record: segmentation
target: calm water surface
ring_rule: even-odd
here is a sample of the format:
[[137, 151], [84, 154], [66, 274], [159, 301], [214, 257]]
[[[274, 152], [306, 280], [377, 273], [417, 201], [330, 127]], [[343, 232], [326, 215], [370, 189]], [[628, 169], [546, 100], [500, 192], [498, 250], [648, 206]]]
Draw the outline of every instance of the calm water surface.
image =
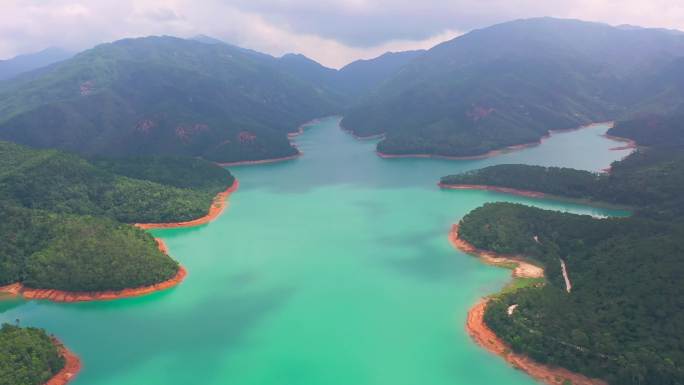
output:
[[446, 238], [450, 225], [474, 208], [488, 201], [518, 201], [542, 207], [598, 215], [618, 214], [608, 210], [478, 191], [441, 191], [435, 186], [440, 176], [499, 163], [521, 163], [565, 166], [599, 171], [627, 153], [608, 149], [619, 145], [600, 136], [608, 127], [597, 127], [554, 136], [537, 147], [484, 160], [456, 161], [417, 159], [382, 160], [374, 155], [374, 142], [355, 141], [339, 129], [336, 117], [321, 121], [296, 140], [305, 155], [293, 162], [232, 169], [242, 183], [239, 191], [230, 198], [230, 207], [216, 222], [198, 228], [154, 231], [168, 243], [171, 255], [188, 268], [190, 274], [180, 287], [143, 297], [109, 302], [70, 304], [18, 300], [0, 301], [0, 321], [11, 322], [18, 318], [23, 324], [44, 327], [58, 336], [83, 359], [84, 368], [73, 385], [172, 385], [176, 384], [295, 385], [501, 385], [536, 384], [530, 378], [473, 344], [463, 329], [467, 310], [480, 297], [498, 290], [509, 280], [509, 271], [491, 267], [453, 249]]

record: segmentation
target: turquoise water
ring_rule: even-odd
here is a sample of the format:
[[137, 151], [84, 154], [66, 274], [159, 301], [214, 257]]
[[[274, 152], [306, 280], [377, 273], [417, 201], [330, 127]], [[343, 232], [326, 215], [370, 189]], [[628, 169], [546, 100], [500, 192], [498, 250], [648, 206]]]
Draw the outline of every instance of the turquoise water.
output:
[[382, 160], [374, 155], [374, 142], [356, 141], [339, 129], [337, 118], [329, 118], [314, 126], [296, 140], [305, 156], [289, 163], [233, 168], [240, 181], [240, 190], [230, 198], [230, 207], [216, 222], [196, 228], [155, 231], [170, 246], [170, 254], [189, 269], [187, 280], [177, 288], [139, 298], [95, 303], [57, 304], [44, 301], [0, 301], [0, 320], [9, 322], [19, 318], [23, 324], [44, 327], [60, 338], [83, 359], [84, 367], [73, 385], [172, 385], [176, 384], [299, 385], [443, 385], [536, 384], [530, 378], [475, 345], [463, 329], [468, 308], [480, 297], [500, 289], [509, 280], [509, 271], [485, 265], [453, 249], [447, 239], [448, 228], [466, 213], [485, 202], [499, 200], [522, 202], [542, 207], [596, 215], [614, 215], [618, 212], [564, 203], [523, 198], [483, 191], [441, 191], [435, 186], [440, 176], [498, 163], [522, 163], [565, 166], [598, 170], [627, 154], [623, 151], [608, 151], [617, 144], [600, 136], [607, 127], [597, 127], [554, 136], [537, 147], [484, 160], [456, 161], [421, 159]]

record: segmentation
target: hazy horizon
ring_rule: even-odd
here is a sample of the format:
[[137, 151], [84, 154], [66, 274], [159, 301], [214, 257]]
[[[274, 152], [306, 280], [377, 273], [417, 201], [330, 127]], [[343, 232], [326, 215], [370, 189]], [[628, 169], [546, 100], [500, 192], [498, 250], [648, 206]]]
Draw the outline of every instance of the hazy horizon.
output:
[[684, 29], [684, 5], [674, 0], [643, 1], [629, 0], [621, 2], [580, 0], [539, 4], [531, 0], [508, 1], [494, 0], [485, 4], [471, 0], [429, 0], [420, 3], [404, 1], [376, 0], [317, 1], [305, 0], [252, 1], [242, 0], [206, 0], [200, 7], [188, 0], [103, 0], [96, 3], [79, 0], [7, 0], [0, 18], [0, 60], [8, 59], [19, 55], [37, 52], [49, 47], [56, 47], [76, 52], [104, 43], [122, 39], [155, 35], [165, 35], [189, 38], [198, 35], [207, 35], [232, 44], [278, 56], [288, 53], [301, 53], [328, 67], [337, 68], [359, 59], [368, 59], [390, 51], [426, 49], [475, 29], [511, 20], [547, 16], [561, 18], [570, 18], [616, 25], [626, 24], [652, 28]]

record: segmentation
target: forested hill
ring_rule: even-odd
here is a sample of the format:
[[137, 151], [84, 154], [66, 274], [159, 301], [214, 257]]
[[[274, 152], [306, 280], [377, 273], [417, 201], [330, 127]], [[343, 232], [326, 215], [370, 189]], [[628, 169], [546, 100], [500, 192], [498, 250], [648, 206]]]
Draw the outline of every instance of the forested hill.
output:
[[143, 155], [168, 155], [199, 156], [215, 161], [225, 162], [271, 158], [295, 154], [296, 150], [289, 143], [286, 134], [308, 120], [339, 111], [339, 98], [317, 85], [278, 69], [274, 58], [228, 45], [210, 44], [169, 37], [150, 37], [124, 40], [98, 46], [36, 74], [27, 74], [0, 85], [0, 138], [32, 146], [66, 149], [89, 155], [96, 154], [110, 156]]
[[19, 281], [28, 287], [80, 291], [103, 291], [146, 286], [170, 279], [178, 272], [178, 264], [159, 250], [153, 237], [143, 231], [122, 222], [170, 222], [185, 221], [206, 215], [216, 193], [224, 190], [234, 182], [232, 175], [226, 170], [206, 161], [194, 159], [163, 158], [100, 159], [90, 162], [75, 155], [53, 150], [37, 150], [6, 142], [0, 142], [0, 227], [2, 238], [0, 245], [0, 286]]
[[[343, 101], [342, 106], [346, 107], [358, 101], [358, 97], [364, 97], [397, 74], [409, 63], [423, 54], [425, 50], [414, 50], [410, 51], [387, 52], [375, 58], [357, 60], [346, 65], [338, 70], [326, 67], [315, 61], [301, 54], [286, 54], [279, 58], [271, 58], [277, 68], [289, 74], [312, 83], [338, 96]], [[196, 36], [194, 40], [210, 44], [229, 44], [220, 40], [206, 36]], [[270, 58], [270, 56], [262, 53], [240, 48], [253, 54]]]
[[44, 330], [35, 328], [22, 328], [4, 323], [0, 329], [0, 385], [43, 385], [63, 368], [66, 361], [61, 357], [58, 349]]
[[637, 142], [639, 146], [637, 150], [625, 159], [612, 164], [609, 172], [597, 173], [576, 169], [516, 164], [506, 164], [491, 166], [464, 173], [442, 177], [440, 183], [444, 185], [483, 185], [539, 192], [565, 197], [626, 205], [641, 209], [640, 213], [668, 215], [684, 215], [684, 200], [679, 192], [684, 183], [684, 114], [680, 110], [664, 115], [654, 114], [617, 122], [607, 133], [619, 137], [628, 138]]
[[[613, 131], [651, 145], [612, 165], [611, 173], [594, 173], [564, 168], [552, 168], [524, 165], [501, 165], [442, 178], [442, 183], [485, 185], [539, 191], [559, 196], [630, 205], [636, 211], [628, 218], [600, 219], [506, 203], [488, 204], [469, 213], [460, 221], [459, 236], [481, 249], [527, 256], [544, 266], [548, 280], [545, 285], [510, 291], [495, 297], [486, 308], [485, 322], [516, 351], [529, 355], [536, 360], [607, 380], [611, 385], [671, 385], [684, 383], [684, 312], [684, 294], [680, 279], [684, 274], [684, 201], [680, 192], [684, 183], [684, 147], [674, 145], [682, 136], [676, 118], [649, 119], [618, 123]], [[572, 286], [570, 292], [561, 274], [563, 263]], [[509, 306], [518, 305], [512, 315], [508, 314]]]
[[0, 142], [0, 197], [3, 201], [28, 208], [73, 214], [106, 216], [126, 223], [143, 222], [172, 222], [185, 221], [206, 215], [214, 196], [232, 184], [234, 179], [228, 171], [209, 162], [193, 159], [170, 158], [167, 165], [165, 158], [101, 159], [93, 164], [75, 155], [53, 150], [35, 150], [5, 142]]
[[613, 164], [610, 173], [595, 173], [574, 169], [525, 165], [497, 165], [465, 173], [443, 177], [440, 182], [445, 185], [484, 185], [540, 192], [562, 197], [621, 205], [633, 207], [638, 215], [677, 218], [684, 216], [684, 198], [680, 192], [684, 182], [684, 150], [680, 148], [650, 148], [637, 151], [624, 160]]
[[684, 55], [684, 35], [653, 29], [627, 29], [573, 20], [540, 18], [509, 22], [474, 31], [432, 48], [409, 63], [368, 98], [349, 111], [342, 122], [343, 126], [361, 136], [386, 133], [385, 139], [378, 144], [378, 151], [393, 154], [434, 154], [456, 156], [478, 155], [507, 146], [538, 141], [550, 129], [572, 128], [591, 122], [613, 120], [635, 113], [667, 113], [681, 106], [684, 100], [681, 66]]
[[311, 119], [342, 112], [349, 103], [395, 74], [401, 66], [417, 56], [417, 52], [390, 54], [354, 64], [340, 71], [324, 67], [301, 55], [287, 55], [279, 58], [205, 38], [188, 40], [171, 37], [149, 37], [123, 40], [98, 46], [60, 63], [0, 83], [0, 139], [37, 147], [69, 150], [85, 155], [124, 156], [161, 155], [194, 156], [218, 162], [270, 159], [294, 155], [298, 152], [287, 139], [287, 134]]
[[[607, 132], [607, 134], [631, 139], [645, 146], [655, 146], [661, 148], [671, 148], [684, 147], [684, 113], [679, 112], [671, 114], [650, 114], [633, 119], [619, 122]], [[684, 111], [684, 107], [679, 111]], [[682, 80], [684, 83], [684, 76]]]
[[[517, 352], [521, 352], [540, 362], [577, 371], [592, 377], [605, 379], [612, 385], [673, 385], [684, 383], [684, 336], [681, 332], [684, 328], [684, 288], [680, 281], [684, 271], [684, 227], [674, 222], [649, 220], [644, 218], [600, 219], [506, 203], [492, 203], [471, 212], [463, 218], [458, 234], [480, 249], [525, 255], [545, 267], [547, 282], [544, 286], [529, 287], [497, 296], [487, 307], [484, 321]], [[562, 274], [561, 259], [565, 265], [571, 286], [569, 293]], [[518, 305], [510, 317], [507, 310], [513, 304]]]
[[[335, 88], [339, 92], [352, 98], [361, 97], [366, 97], [380, 86], [389, 81], [403, 69], [407, 65], [417, 58], [424, 54], [425, 50], [413, 50], [415, 51], [389, 52], [372, 59], [357, 60], [345, 66], [338, 71], [334, 78]], [[353, 98], [350, 102], [354, 102]]]

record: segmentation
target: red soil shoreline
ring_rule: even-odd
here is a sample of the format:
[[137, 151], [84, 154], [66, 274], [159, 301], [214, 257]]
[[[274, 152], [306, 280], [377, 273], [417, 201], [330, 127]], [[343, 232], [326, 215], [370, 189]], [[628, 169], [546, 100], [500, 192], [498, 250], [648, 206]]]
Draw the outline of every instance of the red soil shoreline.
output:
[[[551, 385], [563, 385], [567, 379], [574, 385], [608, 385], [602, 380], [589, 378], [583, 375], [558, 367], [552, 367], [539, 363], [524, 355], [512, 352], [509, 346], [494, 333], [484, 322], [484, 315], [490, 298], [484, 298], [479, 301], [469, 310], [465, 327], [467, 332], [476, 343], [490, 352], [501, 357], [514, 367], [523, 371], [538, 381]], [[453, 225], [452, 229], [449, 234], [449, 239], [454, 247], [466, 253], [478, 256], [488, 263], [498, 264], [508, 262], [513, 262], [518, 264], [513, 273], [513, 277], [537, 277], [541, 273], [543, 277], [543, 270], [522, 260], [515, 256], [502, 255], [491, 252], [480, 250], [458, 236], [459, 225]]]
[[460, 190], [483, 190], [499, 192], [534, 198], [542, 198], [546, 196], [546, 194], [539, 192], [534, 191], [522, 190], [511, 188], [494, 186], [484, 185], [480, 185], [458, 184], [454, 185], [450, 184], [438, 183], [438, 185], [441, 189]]
[[622, 142], [627, 143], [623, 146], [609, 149], [615, 151], [619, 150], [630, 149], [634, 149], [638, 148], [638, 146], [637, 142], [631, 139], [607, 134], [603, 134], [602, 136], [608, 139], [620, 142]]
[[173, 287], [177, 285], [183, 281], [187, 275], [187, 271], [183, 266], [179, 266], [177, 274], [171, 279], [155, 284], [138, 288], [126, 289], [118, 291], [90, 292], [71, 292], [47, 289], [31, 289], [27, 288], [22, 291], [22, 296], [27, 299], [45, 299], [57, 302], [74, 302], [111, 300], [141, 296]]
[[[171, 279], [155, 284], [147, 286], [113, 291], [89, 292], [76, 292], [48, 289], [38, 289], [28, 288], [20, 283], [16, 283], [0, 287], [0, 293], [12, 296], [21, 296], [26, 299], [43, 299], [58, 302], [77, 302], [110, 300], [140, 296], [174, 287], [183, 281], [187, 275], [187, 270], [180, 265], [177, 274]], [[224, 192], [217, 194], [206, 216], [190, 221], [174, 223], [161, 223], [135, 224], [138, 228], [145, 229], [172, 228], [195, 226], [208, 223], [218, 217], [226, 207], [227, 198], [238, 189], [239, 183], [236, 178], [232, 185]], [[155, 239], [160, 250], [168, 256], [168, 249], [162, 239]]]
[[135, 226], [144, 230], [155, 229], [162, 229], [197, 226], [209, 223], [219, 217], [227, 206], [227, 200], [231, 194], [238, 190], [239, 186], [239, 182], [236, 178], [232, 185], [226, 190], [216, 195], [210, 207], [208, 214], [202, 217], [190, 221], [166, 223], [136, 223]]
[[311, 120], [299, 126], [296, 131], [288, 133], [287, 135], [289, 139], [291, 139], [300, 135], [304, 134], [306, 128], [310, 127], [319, 123], [322, 121], [322, 118], [317, 118], [312, 120]]
[[449, 234], [449, 241], [455, 248], [465, 253], [473, 255], [478, 257], [486, 263], [499, 266], [504, 265], [515, 264], [516, 266], [511, 276], [518, 278], [541, 278], [545, 275], [542, 268], [528, 262], [516, 255], [504, 255], [484, 250], [478, 249], [473, 245], [459, 237], [459, 224], [454, 224]]
[[[13, 296], [22, 296], [27, 299], [45, 299], [57, 302], [70, 302], [111, 300], [139, 296], [170, 288], [182, 282], [187, 275], [187, 270], [180, 265], [176, 276], [169, 280], [144, 287], [115, 291], [93, 292], [71, 292], [47, 289], [33, 289], [24, 287], [20, 282], [0, 287], [0, 294], [7, 294]], [[181, 227], [194, 226], [207, 223], [217, 218], [225, 208], [227, 199], [240, 185], [236, 178], [232, 185], [225, 191], [216, 196], [207, 215], [192, 221], [173, 223], [149, 224], [135, 224], [142, 229]], [[69, 350], [58, 340], [54, 337], [53, 342], [58, 348], [60, 354], [65, 358], [65, 367], [52, 377], [45, 385], [66, 385], [75, 378], [82, 366], [79, 357]], [[166, 245], [161, 239], [155, 238], [160, 251], [168, 255], [168, 249]]]
[[427, 158], [453, 160], [471, 160], [484, 159], [540, 145], [554, 134], [570, 132], [606, 124], [612, 125], [615, 122], [610, 121], [606, 122], [593, 123], [575, 128], [565, 129], [550, 130], [538, 140], [534, 142], [527, 143], [508, 146], [500, 149], [492, 150], [482, 154], [469, 156], [452, 156], [433, 154], [389, 154], [376, 151], [376, 153], [379, 157], [387, 159], [406, 158]]
[[466, 328], [467, 332], [476, 343], [490, 352], [502, 357], [514, 367], [523, 371], [535, 379], [544, 383], [552, 385], [563, 385], [567, 379], [574, 385], [608, 385], [602, 380], [589, 378], [580, 374], [572, 372], [564, 368], [550, 367], [536, 362], [526, 356], [512, 352], [508, 346], [484, 323], [484, 315], [489, 299], [482, 299], [474, 306], [470, 310], [467, 317]]
[[[627, 143], [623, 146], [616, 147], [609, 149], [612, 151], [617, 151], [630, 149], [635, 150], [638, 148], [638, 143], [632, 139], [605, 134], [603, 136], [608, 139], [621, 142]], [[612, 165], [608, 167], [601, 170], [604, 172], [610, 174], [612, 169]], [[627, 155], [619, 160], [624, 160], [627, 156], [631, 155], [632, 151]]]
[[82, 366], [79, 358], [72, 352], [65, 347], [60, 341], [53, 337], [53, 343], [59, 350], [60, 355], [65, 359], [65, 367], [52, 377], [45, 385], [65, 385], [75, 378]]
[[[28, 300], [49, 300], [55, 302], [63, 302], [68, 303], [90, 301], [100, 301], [120, 299], [140, 296], [167, 289], [175, 286], [181, 283], [187, 275], [187, 271], [183, 266], [179, 266], [178, 271], [174, 277], [170, 279], [156, 284], [135, 288], [118, 290], [87, 292], [66, 291], [51, 289], [38, 289], [26, 287], [20, 283], [0, 287], [0, 292], [15, 296], [21, 296]], [[163, 253], [167, 254], [167, 247], [160, 239], [156, 239], [159, 248]]]

